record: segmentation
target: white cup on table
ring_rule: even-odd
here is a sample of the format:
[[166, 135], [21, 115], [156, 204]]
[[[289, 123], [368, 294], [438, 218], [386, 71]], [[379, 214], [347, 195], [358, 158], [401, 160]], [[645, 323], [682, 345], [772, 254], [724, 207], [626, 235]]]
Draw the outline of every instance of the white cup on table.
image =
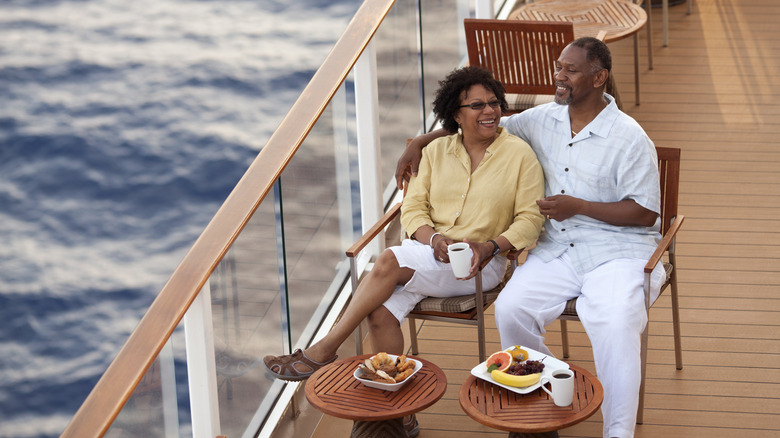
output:
[[[546, 392], [551, 395], [556, 406], [565, 407], [571, 405], [573, 401], [574, 383], [574, 374], [572, 370], [568, 369], [559, 369], [553, 371], [549, 377], [547, 376], [542, 377], [540, 381], [542, 389]], [[544, 384], [549, 382], [552, 390], [548, 390]]]
[[462, 242], [455, 243], [448, 246], [448, 254], [452, 270], [456, 278], [463, 278], [468, 276], [472, 261], [473, 253], [468, 243]]

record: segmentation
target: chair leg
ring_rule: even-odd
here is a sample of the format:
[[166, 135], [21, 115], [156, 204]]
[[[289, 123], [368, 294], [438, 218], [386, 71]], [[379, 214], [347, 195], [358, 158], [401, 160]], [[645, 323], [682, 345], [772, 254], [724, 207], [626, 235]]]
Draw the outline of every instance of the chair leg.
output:
[[487, 359], [486, 352], [486, 339], [485, 332], [484, 309], [484, 300], [482, 280], [482, 273], [480, 270], [475, 277], [476, 295], [477, 318], [478, 340], [479, 362], [483, 362]]
[[635, 105], [639, 106], [640, 102], [640, 95], [639, 72], [639, 62], [638, 58], [640, 53], [638, 53], [639, 49], [638, 37], [636, 33], [634, 35], [634, 62], [635, 84]]
[[662, 10], [663, 32], [663, 47], [668, 47], [668, 32], [669, 10], [669, 0], [662, 0]]
[[562, 340], [563, 358], [569, 358], [569, 345], [568, 338], [567, 321], [562, 319], [561, 318], [560, 323]]
[[414, 355], [418, 355], [419, 353], [417, 336], [416, 329], [415, 319], [408, 316], [410, 334], [411, 352]]
[[653, 71], [653, 61], [652, 38], [652, 7], [651, 0], [645, 0], [645, 7], [647, 14], [647, 29], [648, 51], [648, 69]]
[[[673, 327], [675, 351], [675, 355], [676, 369], [679, 370], [683, 369], [682, 356], [681, 337], [678, 296], [676, 272], [676, 266], [671, 275], [671, 282], [670, 286], [671, 292]], [[674, 255], [670, 255], [670, 257], [674, 257]]]

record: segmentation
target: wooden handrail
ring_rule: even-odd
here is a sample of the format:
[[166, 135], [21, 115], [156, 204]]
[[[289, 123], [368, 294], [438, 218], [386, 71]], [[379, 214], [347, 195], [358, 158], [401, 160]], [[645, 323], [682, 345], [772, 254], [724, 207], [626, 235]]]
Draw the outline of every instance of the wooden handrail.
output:
[[103, 437], [160, 351], [181, 320], [202, 287], [271, 189], [351, 70], [396, 0], [365, 0], [352, 19], [346, 29], [280, 125], [176, 269], [129, 338], [85, 400], [61, 436], [65, 438]]

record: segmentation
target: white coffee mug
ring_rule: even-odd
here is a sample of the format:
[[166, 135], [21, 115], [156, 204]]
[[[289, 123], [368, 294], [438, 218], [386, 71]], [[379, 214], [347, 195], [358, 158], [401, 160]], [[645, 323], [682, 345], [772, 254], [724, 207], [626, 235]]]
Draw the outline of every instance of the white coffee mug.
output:
[[[569, 369], [560, 369], [552, 371], [551, 376], [545, 376], [541, 378], [540, 382], [544, 391], [551, 395], [556, 406], [565, 407], [571, 405], [573, 401], [574, 385], [574, 373]], [[545, 385], [549, 381], [552, 391], [548, 390]]]
[[456, 278], [463, 278], [468, 276], [472, 261], [473, 253], [468, 243], [462, 242], [455, 243], [448, 246], [448, 254], [452, 270]]

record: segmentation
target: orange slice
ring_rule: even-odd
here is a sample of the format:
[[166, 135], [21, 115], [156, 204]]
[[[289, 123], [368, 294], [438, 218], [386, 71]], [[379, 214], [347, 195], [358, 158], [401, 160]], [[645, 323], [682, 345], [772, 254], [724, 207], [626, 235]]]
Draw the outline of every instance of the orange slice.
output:
[[486, 365], [488, 372], [492, 372], [493, 370], [506, 371], [513, 362], [512, 356], [509, 352], [505, 351], [500, 351], [492, 354], [486, 361]]

